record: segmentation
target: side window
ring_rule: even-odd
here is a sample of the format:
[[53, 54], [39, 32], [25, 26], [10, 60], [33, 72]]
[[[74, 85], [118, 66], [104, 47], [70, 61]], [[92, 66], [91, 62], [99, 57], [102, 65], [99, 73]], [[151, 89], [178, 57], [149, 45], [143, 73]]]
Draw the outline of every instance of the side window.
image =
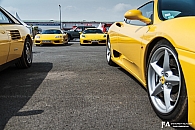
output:
[[151, 15], [153, 15], [153, 2], [151, 2], [147, 4], [140, 8], [139, 9], [142, 13], [142, 15], [148, 18], [151, 18]]
[[0, 23], [10, 23], [10, 21], [8, 17], [6, 17], [0, 10]]
[[[152, 20], [153, 20], [153, 2], [150, 2], [144, 5], [137, 9], [140, 10], [142, 13], [142, 15]], [[126, 23], [134, 25], [145, 26], [146, 24], [138, 20], [126, 20]]]

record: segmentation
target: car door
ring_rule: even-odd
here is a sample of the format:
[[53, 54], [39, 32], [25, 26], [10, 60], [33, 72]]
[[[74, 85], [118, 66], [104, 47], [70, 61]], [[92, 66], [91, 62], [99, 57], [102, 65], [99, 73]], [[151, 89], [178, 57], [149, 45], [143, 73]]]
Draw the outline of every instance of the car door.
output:
[[1, 65], [7, 62], [8, 54], [9, 54], [10, 40], [8, 35], [5, 29], [2, 25], [3, 25], [7, 22], [7, 18], [5, 16], [0, 9], [0, 65]]
[[[149, 30], [149, 26], [142, 22], [137, 20], [127, 20], [124, 22], [122, 22], [119, 24], [120, 28], [118, 39], [119, 43], [119, 52], [123, 55], [123, 59], [122, 61], [124, 66], [131, 69], [130, 70], [136, 75], [139, 76], [141, 76], [140, 66], [141, 62], [141, 58], [142, 44], [144, 34]], [[150, 2], [138, 8], [142, 13], [142, 15], [148, 18], [149, 18], [152, 16], [153, 12], [153, 2]]]

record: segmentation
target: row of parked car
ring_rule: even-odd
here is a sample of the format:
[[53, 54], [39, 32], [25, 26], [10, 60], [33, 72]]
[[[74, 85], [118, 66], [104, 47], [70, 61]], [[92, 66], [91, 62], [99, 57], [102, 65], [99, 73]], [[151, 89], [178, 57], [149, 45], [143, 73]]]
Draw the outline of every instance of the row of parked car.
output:
[[107, 34], [100, 29], [97, 28], [93, 26], [78, 26], [79, 27], [75, 27], [77, 28], [65, 32], [60, 29], [52, 29], [42, 30], [44, 31], [40, 34], [38, 34], [35, 36], [34, 43], [37, 47], [38, 46], [46, 44], [64, 44], [64, 45], [68, 44], [69, 41], [75, 39], [75, 38], [79, 38], [80, 40], [80, 45], [91, 44], [106, 44], [107, 38]]
[[[81, 45], [84, 44], [106, 44], [107, 35], [102, 32], [102, 30], [92, 27], [88, 28], [86, 27], [79, 27], [74, 30], [73, 30], [66, 32], [61, 31], [63, 30], [57, 29], [52, 29], [44, 30], [41, 34], [37, 34], [33, 40], [32, 37], [30, 33], [30, 30], [21, 23], [21, 21], [16, 18], [7, 11], [1, 7], [0, 8], [0, 70], [2, 70], [8, 66], [12, 63], [16, 65], [17, 67], [22, 68], [27, 68], [31, 66], [33, 57], [32, 52], [32, 47], [33, 43], [38, 46], [45, 44], [68, 44], [69, 39], [81, 37]], [[82, 32], [76, 30], [80, 28]]]
[[90, 26], [80, 26], [73, 30], [72, 30], [65, 32], [59, 29], [52, 29], [44, 30], [41, 34], [37, 34], [33, 40], [30, 31], [27, 27], [23, 25], [22, 21], [21, 20], [16, 18], [7, 11], [4, 8], [0, 7], [0, 70], [2, 70], [6, 68], [11, 64], [15, 64], [17, 67], [22, 68], [29, 68], [32, 64], [33, 57], [32, 50], [33, 43], [37, 46], [39, 46], [45, 44], [68, 44], [68, 41], [75, 38], [80, 38], [81, 40], [81, 45], [84, 44], [106, 44], [107, 35], [106, 34], [101, 31], [103, 30]]

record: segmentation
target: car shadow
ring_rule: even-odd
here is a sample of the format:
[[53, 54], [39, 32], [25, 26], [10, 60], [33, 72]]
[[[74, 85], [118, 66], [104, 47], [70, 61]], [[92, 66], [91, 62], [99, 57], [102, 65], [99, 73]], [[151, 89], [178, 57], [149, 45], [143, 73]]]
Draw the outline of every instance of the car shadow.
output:
[[106, 44], [83, 44], [80, 46], [106, 46]]
[[0, 123], [0, 130], [4, 129], [5, 126], [10, 119], [14, 116], [27, 116], [40, 114], [44, 112], [43, 110], [34, 110], [24, 111], [20, 112], [19, 110], [23, 108], [27, 102], [31, 99], [32, 96], [36, 91], [47, 75], [49, 71], [53, 68], [53, 64], [51, 63], [45, 62], [41, 63], [37, 62], [38, 63], [33, 63], [31, 68], [27, 69], [19, 69], [14, 66], [12, 66], [7, 69], [0, 72]]
[[136, 79], [136, 78], [124, 69], [120, 67], [118, 67], [118, 69], [127, 75], [132, 79], [138, 84], [146, 91], [148, 90]]
[[66, 44], [62, 45], [64, 44], [55, 44], [57, 45], [53, 44], [47, 44], [36, 46], [35, 44], [35, 47], [58, 47], [69, 46], [73, 45], [73, 43], [70, 43]]

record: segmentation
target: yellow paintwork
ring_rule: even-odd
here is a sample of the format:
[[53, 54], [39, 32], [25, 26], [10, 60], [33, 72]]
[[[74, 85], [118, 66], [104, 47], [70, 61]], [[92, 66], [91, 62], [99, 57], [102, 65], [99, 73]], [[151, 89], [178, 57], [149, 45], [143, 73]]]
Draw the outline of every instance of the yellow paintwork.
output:
[[[93, 34], [89, 33], [91, 34], [83, 34], [81, 31], [80, 36], [80, 44], [93, 44], [93, 42], [97, 44], [106, 44], [107, 40], [107, 34], [103, 34], [105, 33], [101, 34], [97, 33]], [[90, 29], [97, 29], [95, 28], [87, 28]]]
[[[23, 26], [24, 25], [12, 24], [0, 24], [0, 38], [1, 36], [0, 43], [0, 65], [4, 64], [8, 62], [18, 58], [21, 57], [23, 49], [24, 43], [25, 40], [28, 35], [30, 38], [30, 33], [29, 29]], [[10, 32], [11, 31], [18, 31], [20, 35], [20, 38], [14, 39], [12, 39]]]
[[0, 28], [0, 38], [1, 36], [0, 43], [0, 65], [1, 65], [7, 62], [7, 59], [9, 52], [10, 41], [7, 33], [3, 27], [1, 25]]
[[[68, 44], [68, 36], [65, 32], [65, 35], [64, 33], [62, 34], [37, 34], [34, 39], [34, 43], [35, 45], [48, 44]], [[48, 41], [50, 42], [45, 42]]]
[[[112, 56], [113, 56], [113, 50], [119, 51], [120, 56], [116, 58], [112, 57], [113, 61], [119, 65], [130, 73], [140, 81], [142, 85], [146, 87], [146, 72], [147, 60], [148, 60], [146, 56], [152, 51], [148, 49], [150, 45], [154, 46], [153, 41], [157, 42], [159, 40], [163, 38], [168, 40], [175, 48], [178, 54], [179, 61], [183, 72], [187, 90], [188, 98], [188, 121], [193, 128], [195, 128], [195, 83], [194, 79], [195, 69], [195, 35], [194, 37], [195, 31], [195, 17], [184, 17], [163, 21], [159, 19], [157, 12], [157, 6], [158, 0], [154, 0], [153, 24], [145, 26], [136, 26], [122, 22], [117, 22], [112, 25], [109, 30], [108, 33], [110, 39]], [[126, 18], [130, 17], [129, 12], [134, 12], [136, 15], [135, 11], [128, 11], [125, 15]], [[117, 26], [120, 23], [121, 27]]]
[[[85, 37], [82, 37], [82, 35], [80, 35], [80, 43], [83, 44], [92, 44], [93, 41], [97, 41], [99, 45], [100, 44], [106, 44], [107, 39], [108, 38], [103, 36], [106, 34], [85, 34]], [[98, 41], [103, 41], [101, 40], [105, 40], [105, 42], [102, 42], [102, 43]], [[88, 42], [87, 43], [82, 41], [87, 40]]]

